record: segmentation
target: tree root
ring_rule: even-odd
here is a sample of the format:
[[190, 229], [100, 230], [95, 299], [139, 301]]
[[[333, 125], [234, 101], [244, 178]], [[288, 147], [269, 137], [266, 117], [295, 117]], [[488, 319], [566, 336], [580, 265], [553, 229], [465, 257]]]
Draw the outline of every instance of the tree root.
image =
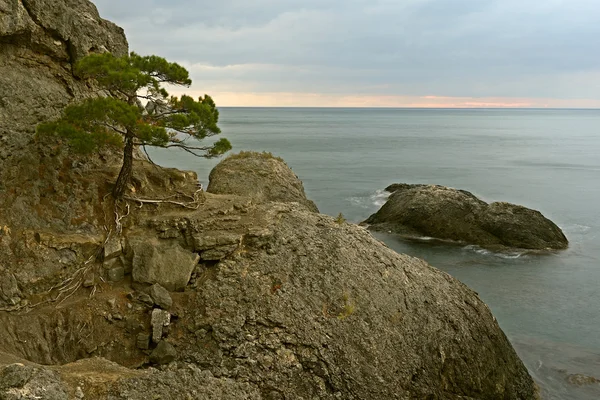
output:
[[[197, 210], [203, 202], [199, 195], [202, 191], [202, 189], [198, 189], [192, 196], [182, 193], [178, 192], [178, 194], [167, 197], [162, 199], [145, 199], [129, 196], [122, 197], [127, 200], [133, 201], [139, 203], [139, 209], [145, 204], [171, 204], [179, 206], [185, 208], [190, 209]], [[191, 201], [185, 202], [170, 200], [177, 197], [182, 196], [187, 197]]]

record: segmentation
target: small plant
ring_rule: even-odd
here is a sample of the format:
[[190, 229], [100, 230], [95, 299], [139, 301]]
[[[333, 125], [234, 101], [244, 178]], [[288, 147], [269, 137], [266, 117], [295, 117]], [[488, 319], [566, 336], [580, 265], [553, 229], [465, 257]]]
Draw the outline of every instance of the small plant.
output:
[[343, 214], [340, 212], [336, 218], [334, 220], [337, 224], [341, 225], [346, 222], [346, 220]]
[[248, 158], [257, 157], [265, 159], [274, 159], [281, 162], [285, 163], [285, 162], [282, 158], [275, 156], [270, 152], [262, 151], [264, 152], [245, 151], [241, 151], [241, 152], [234, 154], [229, 155], [226, 159], [241, 159]]
[[356, 307], [354, 303], [350, 300], [350, 295], [346, 292], [345, 291], [342, 298], [344, 302], [344, 305], [341, 312], [339, 313], [337, 317], [339, 320], [343, 320], [351, 315], [356, 311]]

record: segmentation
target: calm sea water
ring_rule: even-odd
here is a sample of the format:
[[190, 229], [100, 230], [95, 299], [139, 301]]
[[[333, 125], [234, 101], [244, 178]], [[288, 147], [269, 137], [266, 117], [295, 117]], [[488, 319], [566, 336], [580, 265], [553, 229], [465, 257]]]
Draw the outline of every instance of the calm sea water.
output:
[[[580, 373], [600, 377], [600, 110], [465, 110], [225, 108], [220, 111], [223, 136], [231, 140], [235, 150], [269, 151], [284, 158], [304, 183], [308, 197], [315, 201], [323, 214], [337, 215], [341, 211], [349, 221], [361, 222], [385, 202], [384, 187], [394, 182], [439, 184], [468, 190], [487, 201], [509, 201], [539, 210], [563, 229], [571, 242], [569, 250], [555, 254], [540, 256], [489, 253], [476, 248], [401, 241], [393, 237], [379, 236], [394, 250], [423, 258], [436, 267], [448, 272], [474, 289], [489, 306], [541, 388], [545, 399], [600, 399], [600, 384], [577, 388], [565, 382], [567, 374]], [[210, 170], [218, 161], [198, 159], [185, 153], [154, 150], [152, 158], [164, 165], [195, 170], [206, 187]]]

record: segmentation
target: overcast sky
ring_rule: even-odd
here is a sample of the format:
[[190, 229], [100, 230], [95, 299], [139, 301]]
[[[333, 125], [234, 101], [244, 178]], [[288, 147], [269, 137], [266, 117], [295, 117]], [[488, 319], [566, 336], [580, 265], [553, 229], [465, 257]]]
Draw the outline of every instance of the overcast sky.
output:
[[180, 63], [190, 70], [194, 84], [187, 92], [212, 94], [218, 105], [296, 106], [505, 106], [528, 107], [600, 107], [600, 0], [234, 0], [201, 1], [187, 0], [93, 0], [103, 17], [124, 27], [132, 50], [142, 54], [155, 54]]

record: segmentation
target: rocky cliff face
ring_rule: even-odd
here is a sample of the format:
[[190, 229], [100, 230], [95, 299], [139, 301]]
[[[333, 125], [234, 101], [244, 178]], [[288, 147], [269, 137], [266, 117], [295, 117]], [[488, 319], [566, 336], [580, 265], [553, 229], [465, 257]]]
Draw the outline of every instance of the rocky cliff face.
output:
[[[2, 71], [28, 87], [22, 99], [0, 86], [2, 115], [10, 115], [12, 124], [2, 120], [3, 140], [13, 147], [3, 154], [0, 214], [0, 398], [173, 399], [368, 399], [532, 399], [537, 397], [535, 385], [485, 304], [469, 288], [423, 261], [393, 252], [363, 229], [314, 212], [296, 176], [280, 161], [227, 161], [211, 177], [211, 193], [196, 192], [197, 179], [193, 173], [161, 169], [139, 160], [129, 200], [115, 205], [107, 196], [118, 167], [100, 157], [80, 161], [63, 148], [30, 140], [36, 121], [55, 114], [70, 99], [93, 94], [92, 90], [71, 75], [72, 61], [86, 52], [102, 48], [123, 53], [127, 46], [120, 30], [97, 16], [94, 6], [86, 1], [0, 1]], [[262, 172], [248, 182], [226, 183], [255, 167]], [[246, 190], [261, 187], [263, 195]]]
[[18, 305], [31, 291], [50, 287], [60, 274], [70, 274], [73, 263], [89, 255], [101, 238], [101, 228], [104, 219], [100, 196], [103, 188], [111, 178], [112, 167], [105, 162], [109, 156], [80, 159], [55, 144], [37, 143], [34, 138], [35, 127], [38, 122], [56, 116], [70, 101], [97, 94], [94, 88], [72, 75], [73, 63], [90, 52], [110, 51], [116, 54], [127, 54], [127, 42], [122, 29], [100, 17], [94, 5], [86, 0], [0, 0], [0, 283], [0, 307]]
[[31, 140], [35, 125], [46, 118], [56, 116], [70, 100], [90, 95], [92, 89], [72, 75], [72, 66], [80, 58], [91, 52], [109, 51], [118, 54], [127, 54], [128, 45], [122, 29], [108, 21], [101, 19], [94, 5], [86, 0], [0, 0], [0, 161], [14, 154]]

